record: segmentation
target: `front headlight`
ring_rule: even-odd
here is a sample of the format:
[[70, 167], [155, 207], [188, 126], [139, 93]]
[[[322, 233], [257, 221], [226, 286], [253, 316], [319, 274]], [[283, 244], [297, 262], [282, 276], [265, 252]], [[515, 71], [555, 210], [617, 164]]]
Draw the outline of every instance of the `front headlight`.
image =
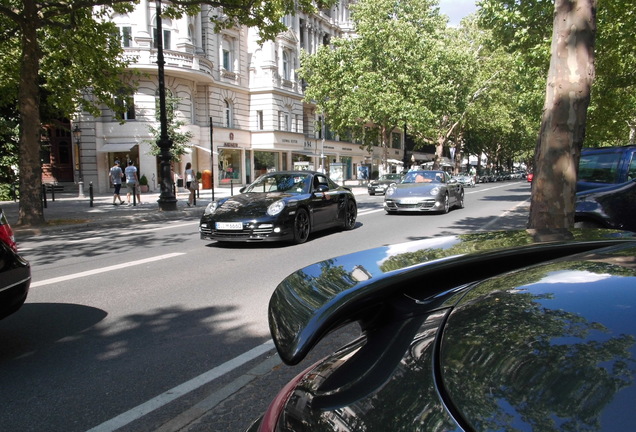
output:
[[392, 186], [391, 186], [385, 191], [386, 196], [390, 196], [394, 194], [396, 190], [396, 188]]
[[285, 207], [285, 203], [282, 199], [271, 204], [268, 208], [266, 213], [270, 216], [274, 216], [280, 213]]
[[208, 215], [211, 214], [217, 209], [218, 205], [216, 201], [213, 201], [207, 205], [205, 211], [204, 210], [204, 215]]
[[436, 196], [440, 193], [441, 189], [440, 187], [433, 187], [435, 188], [431, 189], [430, 193], [432, 196]]

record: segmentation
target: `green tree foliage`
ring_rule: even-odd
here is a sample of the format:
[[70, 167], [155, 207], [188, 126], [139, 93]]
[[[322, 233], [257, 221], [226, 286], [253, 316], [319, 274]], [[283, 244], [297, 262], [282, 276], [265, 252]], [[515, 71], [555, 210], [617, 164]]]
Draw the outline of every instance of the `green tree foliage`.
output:
[[[179, 103], [179, 98], [173, 97], [166, 97], [166, 112], [167, 130], [168, 136], [172, 143], [171, 152], [171, 161], [178, 162], [184, 154], [186, 154], [191, 147], [188, 145], [195, 135], [190, 131], [181, 132], [181, 127], [186, 125], [186, 122], [176, 117], [176, 109]], [[154, 139], [146, 141], [150, 144], [151, 152], [149, 153], [156, 157], [161, 155], [161, 149], [157, 143], [161, 136], [161, 132], [160, 127], [149, 126], [149, 130]], [[155, 111], [155, 116], [158, 123], [160, 114], [158, 107]]]
[[301, 67], [298, 73], [307, 82], [306, 99], [316, 103], [319, 110], [324, 113], [331, 129], [342, 135], [349, 135], [363, 142], [368, 149], [379, 143], [374, 140], [364, 140], [375, 128], [384, 151], [385, 162], [392, 131], [405, 125], [423, 137], [434, 128], [430, 126], [440, 118], [439, 111], [440, 100], [445, 99], [456, 90], [457, 70], [449, 63], [445, 52], [441, 50], [445, 21], [439, 14], [436, 0], [409, 2], [389, 0], [363, 0], [351, 6], [355, 27], [356, 37], [334, 39], [331, 46], [322, 46], [313, 56], [305, 53], [301, 56]]

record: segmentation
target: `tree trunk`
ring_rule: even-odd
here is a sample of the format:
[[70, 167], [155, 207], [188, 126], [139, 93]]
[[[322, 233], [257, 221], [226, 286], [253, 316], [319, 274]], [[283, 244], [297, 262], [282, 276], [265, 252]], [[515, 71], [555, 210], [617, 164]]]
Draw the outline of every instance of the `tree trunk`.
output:
[[596, 27], [596, 0], [556, 0], [550, 64], [547, 81], [546, 96], [540, 131], [536, 147], [530, 212], [528, 227], [532, 229], [568, 229], [573, 226], [577, 175], [581, 149], [584, 141], [587, 111], [590, 99], [590, 91], [594, 76], [594, 43]]
[[37, 36], [38, 19], [37, 14], [37, 3], [33, 0], [24, 0], [24, 18], [22, 22], [22, 57], [20, 65], [19, 98], [20, 126], [19, 164], [20, 170], [20, 199], [18, 225], [41, 225], [45, 223], [41, 198], [41, 188], [42, 184], [40, 154], [40, 129], [41, 131], [39, 104], [39, 50]]

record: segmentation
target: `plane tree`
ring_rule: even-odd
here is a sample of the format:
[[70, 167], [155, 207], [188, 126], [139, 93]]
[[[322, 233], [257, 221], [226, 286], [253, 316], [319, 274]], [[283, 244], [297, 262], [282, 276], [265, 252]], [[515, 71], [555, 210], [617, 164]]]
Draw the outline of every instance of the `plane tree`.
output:
[[302, 53], [301, 68], [297, 71], [306, 83], [305, 99], [316, 104], [318, 111], [324, 114], [331, 129], [341, 135], [359, 139], [370, 152], [379, 144], [382, 149], [382, 159], [385, 171], [392, 131], [407, 127], [410, 134], [422, 143], [438, 137], [440, 128], [448, 132], [449, 117], [444, 118], [449, 101], [463, 90], [461, 76], [469, 70], [462, 58], [450, 55], [444, 49], [446, 21], [440, 14], [435, 0], [415, 2], [399, 2], [392, 0], [363, 0], [351, 6], [356, 36], [332, 39], [330, 46], [321, 46], [315, 54]]
[[521, 2], [513, 2], [506, 0], [481, 0], [481, 23], [492, 29], [495, 36], [506, 48], [523, 56], [529, 71], [542, 68], [547, 71], [547, 76], [541, 120], [534, 156], [534, 178], [528, 227], [534, 229], [566, 229], [573, 226], [577, 172], [580, 153], [586, 133], [587, 114], [595, 72], [594, 65], [594, 53], [597, 17], [597, 5], [595, 0], [529, 0]]

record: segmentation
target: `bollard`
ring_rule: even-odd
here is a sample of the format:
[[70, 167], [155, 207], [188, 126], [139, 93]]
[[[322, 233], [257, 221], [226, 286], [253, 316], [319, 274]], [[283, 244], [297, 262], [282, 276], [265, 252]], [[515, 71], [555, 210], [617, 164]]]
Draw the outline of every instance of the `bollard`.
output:
[[42, 199], [43, 207], [46, 208], [47, 208], [46, 188], [46, 187], [43, 183], [42, 188]]
[[55, 185], [53, 185], [55, 184], [51, 185], [51, 201], [54, 202], [55, 200]]
[[133, 183], [132, 191], [133, 199], [133, 206], [136, 206], [136, 187]]
[[196, 207], [197, 195], [198, 190], [194, 190], [192, 194], [193, 196], [193, 205], [195, 205]]
[[17, 196], [18, 198], [16, 185], [14, 182], [12, 185], [12, 190], [14, 201], [15, 202], [17, 202]]
[[231, 178], [230, 181], [230, 186], [231, 192], [231, 196], [233, 196], [233, 182]]
[[89, 202], [90, 207], [93, 207], [94, 205], [94, 198], [93, 185], [92, 181], [90, 182], [89, 183], [89, 198], [90, 198]]

